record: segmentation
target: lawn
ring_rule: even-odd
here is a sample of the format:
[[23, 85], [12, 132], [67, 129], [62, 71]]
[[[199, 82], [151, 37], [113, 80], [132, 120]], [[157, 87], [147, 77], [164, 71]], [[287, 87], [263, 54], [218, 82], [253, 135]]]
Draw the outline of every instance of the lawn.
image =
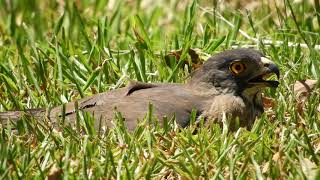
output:
[[252, 47], [265, 53], [278, 65], [281, 71], [280, 86], [276, 89], [267, 89], [264, 94], [266, 98], [264, 115], [258, 119], [251, 130], [241, 128], [234, 132], [228, 131], [228, 123], [199, 127], [192, 125], [187, 128], [179, 128], [171, 118], [164, 127], [157, 126], [150, 112], [133, 133], [127, 131], [120, 114], [115, 117], [116, 128], [101, 132], [95, 131], [90, 123], [92, 119], [88, 114], [79, 114], [78, 127], [61, 127], [53, 130], [47, 123], [28, 118], [21, 119], [18, 123], [0, 127], [0, 179], [56, 179], [60, 178], [71, 179], [139, 179], [143, 178], [172, 179], [320, 179], [320, 94], [319, 83], [302, 98], [297, 96], [293, 87], [296, 81], [310, 79], [318, 80], [320, 76], [320, 9], [319, 0], [246, 0], [242, 1], [176, 0], [76, 0], [72, 1], [56, 0], [43, 1], [37, 0], [0, 0], [0, 111], [17, 110], [32, 108], [49, 108], [90, 95], [123, 87], [133, 80], [145, 82], [186, 82], [194, 70], [213, 54], [229, 49], [241, 47]]

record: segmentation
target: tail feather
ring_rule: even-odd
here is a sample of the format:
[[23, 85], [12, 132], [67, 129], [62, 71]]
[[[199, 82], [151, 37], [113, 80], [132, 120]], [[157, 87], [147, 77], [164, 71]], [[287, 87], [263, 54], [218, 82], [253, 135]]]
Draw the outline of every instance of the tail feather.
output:
[[44, 109], [38, 108], [40, 109], [29, 109], [22, 111], [12, 111], [0, 112], [0, 124], [3, 124], [1, 125], [6, 126], [10, 121], [15, 122], [16, 122], [20, 119], [25, 116], [37, 118], [43, 117], [44, 112], [45, 114], [45, 109]]

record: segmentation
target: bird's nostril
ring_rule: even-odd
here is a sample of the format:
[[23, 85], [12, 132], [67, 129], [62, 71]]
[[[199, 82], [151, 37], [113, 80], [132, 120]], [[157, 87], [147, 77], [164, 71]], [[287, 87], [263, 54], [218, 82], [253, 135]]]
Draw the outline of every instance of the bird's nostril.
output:
[[269, 67], [271, 65], [269, 63], [265, 63], [264, 66], [265, 67]]

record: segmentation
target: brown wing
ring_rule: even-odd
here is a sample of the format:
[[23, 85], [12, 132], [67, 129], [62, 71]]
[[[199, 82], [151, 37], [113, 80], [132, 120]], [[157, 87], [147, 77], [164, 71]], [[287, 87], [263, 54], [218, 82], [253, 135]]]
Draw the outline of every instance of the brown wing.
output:
[[[196, 102], [201, 102], [201, 97], [195, 95], [182, 85], [174, 84], [148, 84], [136, 82], [137, 83], [131, 83], [128, 87], [108, 92], [95, 95], [78, 101], [78, 109], [84, 111], [89, 112], [94, 115], [96, 122], [95, 126], [98, 127], [101, 118], [102, 122], [102, 125], [111, 126], [111, 121], [114, 117], [115, 109], [120, 112], [121, 112], [126, 121], [126, 123], [129, 129], [134, 129], [137, 123], [137, 119], [143, 119], [148, 111], [149, 102], [153, 105], [153, 115], [157, 117], [160, 121], [165, 116], [170, 118], [175, 115], [178, 123], [183, 127], [188, 124], [190, 112], [194, 109], [201, 107], [201, 104]], [[76, 118], [75, 102], [72, 102], [65, 105], [66, 109], [65, 113], [67, 121], [74, 122]], [[62, 105], [53, 109], [50, 114], [50, 118], [54, 120], [58, 117], [61, 117]]]
[[[106, 115], [107, 118], [112, 110], [106, 107], [110, 106], [123, 98], [123, 97], [131, 95], [133, 92], [144, 89], [160, 86], [164, 86], [166, 85], [150, 84], [138, 82], [131, 82], [127, 87], [118, 89], [113, 91], [102, 93], [81, 99], [77, 101], [78, 106], [78, 110], [88, 111], [93, 113], [97, 110], [98, 115]], [[49, 117], [50, 121], [55, 124], [57, 121], [57, 119], [62, 117], [62, 110], [65, 105], [65, 115], [70, 121], [72, 123], [74, 122], [76, 109], [75, 108], [75, 102], [71, 102], [51, 109], [48, 117], [46, 109], [42, 108], [36, 109], [28, 109], [21, 111], [12, 111], [0, 112], [0, 120], [1, 124], [5, 126], [10, 121], [16, 122], [23, 116], [31, 116], [37, 119], [42, 120], [45, 118]], [[100, 109], [104, 107], [105, 111]]]

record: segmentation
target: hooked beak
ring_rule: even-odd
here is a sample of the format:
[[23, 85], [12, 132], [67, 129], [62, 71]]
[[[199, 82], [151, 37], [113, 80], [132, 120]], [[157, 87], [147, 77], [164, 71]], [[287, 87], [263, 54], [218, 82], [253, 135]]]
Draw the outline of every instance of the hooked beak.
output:
[[277, 66], [274, 62], [269, 59], [265, 57], [261, 57], [261, 61], [263, 64], [262, 72], [258, 75], [250, 80], [249, 79], [249, 84], [256, 86], [265, 87], [274, 87], [274, 88], [278, 87], [279, 83], [279, 81], [270, 80], [266, 79], [273, 75], [275, 75], [277, 76], [277, 80], [279, 80], [280, 74], [279, 68]]

